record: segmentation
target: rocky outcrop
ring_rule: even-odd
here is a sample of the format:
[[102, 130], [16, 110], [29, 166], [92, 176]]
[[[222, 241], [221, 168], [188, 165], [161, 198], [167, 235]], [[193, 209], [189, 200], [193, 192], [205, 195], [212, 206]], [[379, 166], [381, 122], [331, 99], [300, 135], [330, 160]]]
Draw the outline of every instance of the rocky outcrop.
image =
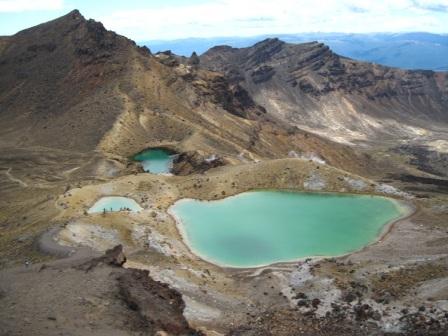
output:
[[[142, 328], [146, 329], [154, 334], [159, 331], [163, 331], [169, 335], [201, 335], [191, 328], [183, 315], [185, 304], [180, 293], [167, 285], [151, 278], [149, 272], [145, 270], [131, 269], [126, 269], [126, 271], [121, 273], [116, 279], [120, 297], [130, 309], [138, 313]], [[104, 256], [94, 259], [86, 264], [91, 269], [101, 263], [112, 266], [121, 267], [126, 261], [122, 246], [119, 245], [107, 251]]]
[[274, 67], [270, 66], [262, 66], [252, 71], [251, 76], [253, 82], [257, 84], [260, 83], [267, 81], [271, 79], [275, 73]]
[[97, 258], [91, 259], [77, 267], [82, 270], [89, 271], [97, 266], [97, 265], [102, 264], [118, 267], [122, 267], [125, 262], [126, 262], [126, 258], [124, 254], [122, 245], [118, 245], [106, 251], [104, 255]]
[[201, 335], [189, 327], [188, 323], [183, 315], [185, 304], [180, 293], [172, 289], [167, 285], [153, 280], [149, 275], [148, 271], [132, 269], [117, 278], [120, 295], [129, 308], [135, 311], [139, 314], [142, 325], [155, 333], [157, 331], [163, 331], [170, 335]]
[[285, 43], [277, 38], [269, 38], [257, 43], [253, 46], [253, 50], [246, 56], [248, 63], [252, 66], [256, 66], [262, 64], [264, 64], [269, 61], [273, 59], [275, 55], [279, 53], [282, 49]]
[[237, 116], [244, 118], [249, 118], [249, 111], [254, 110], [259, 115], [265, 111], [257, 106], [249, 95], [247, 91], [238, 84], [229, 84], [225, 77], [218, 76], [213, 80], [211, 82], [211, 89], [214, 102], [221, 105], [227, 111]]
[[211, 155], [207, 156], [200, 152], [196, 151], [192, 151], [179, 154], [174, 160], [173, 165], [171, 172], [176, 175], [188, 175], [198, 173], [203, 173], [209, 169], [225, 165], [226, 161], [222, 158], [216, 155]]
[[200, 60], [196, 52], [193, 52], [189, 59], [188, 60], [188, 64], [194, 67], [195, 67], [199, 66], [200, 62]]
[[159, 61], [160, 62], [165, 65], [170, 67], [174, 67], [179, 65], [180, 64], [179, 59], [179, 57], [174, 54], [169, 50], [166, 51], [157, 53], [156, 56]]
[[394, 152], [410, 156], [410, 163], [418, 167], [421, 171], [442, 177], [448, 177], [448, 152], [444, 151], [439, 151], [434, 148], [432, 148], [425, 146], [416, 146], [402, 145], [393, 149]]
[[230, 113], [238, 117], [249, 119], [262, 115], [266, 111], [261, 106], [257, 105], [246, 90], [240, 85], [231, 81], [220, 73], [214, 72], [213, 73], [202, 70], [199, 66], [199, 58], [193, 54], [191, 58], [187, 59], [177, 56], [172, 55], [163, 57], [159, 55], [159, 60], [165, 64], [169, 61], [168, 65], [173, 66], [181, 63], [189, 68], [181, 77], [190, 83], [194, 86], [199, 97], [204, 100], [210, 99], [213, 103]]

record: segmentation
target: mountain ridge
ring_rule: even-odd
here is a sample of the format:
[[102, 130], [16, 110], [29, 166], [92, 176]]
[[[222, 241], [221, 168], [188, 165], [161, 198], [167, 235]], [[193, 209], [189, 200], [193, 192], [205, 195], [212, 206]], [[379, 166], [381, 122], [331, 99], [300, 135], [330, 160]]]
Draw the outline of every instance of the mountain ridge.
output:
[[210, 155], [218, 151], [235, 159], [240, 153], [250, 156], [284, 157], [291, 149], [300, 152], [312, 151], [335, 163], [341, 153], [352, 153], [351, 149], [335, 146], [328, 141], [302, 131], [286, 132], [287, 126], [265, 119], [263, 108], [257, 105], [239, 84], [230, 82], [222, 74], [194, 66], [183, 64], [170, 55], [153, 55], [145, 48], [139, 47], [131, 40], [106, 30], [103, 25], [92, 20], [87, 20], [76, 10], [60, 18], [25, 30], [11, 37], [0, 55], [0, 99], [2, 132], [0, 139], [5, 145], [25, 147], [32, 146], [55, 147], [83, 152], [95, 150], [108, 155], [128, 156], [145, 148], [169, 143], [175, 145], [177, 151], [201, 150]]
[[201, 54], [216, 45], [229, 45], [239, 48], [248, 47], [263, 39], [277, 37], [289, 43], [304, 43], [312, 41], [317, 41], [327, 44], [338, 54], [361, 61], [365, 61], [398, 68], [409, 69], [424, 69], [437, 71], [448, 71], [448, 65], [446, 61], [448, 57], [448, 35], [419, 32], [401, 33], [372, 33], [368, 34], [344, 33], [317, 33], [310, 33], [265, 35], [246, 37], [227, 37], [189, 38], [163, 41], [159, 40], [152, 40], [138, 43], [149, 46], [156, 52], [170, 49], [177, 54], [188, 56], [194, 51]]
[[[446, 74], [423, 70], [402, 70], [354, 60], [337, 55], [327, 46], [316, 41], [304, 44], [289, 44], [276, 39], [268, 39], [246, 48], [214, 47], [200, 56], [202, 66], [215, 71], [222, 71], [233, 81], [240, 84], [249, 92], [256, 102], [265, 108], [269, 113], [295, 125], [328, 137], [343, 137], [345, 132], [352, 133], [353, 137], [341, 138], [344, 143], [363, 139], [365, 133], [372, 138], [377, 132], [390, 137], [413, 138], [413, 128], [430, 129], [432, 121], [438, 121], [446, 124], [448, 120], [448, 78]], [[400, 124], [395, 125], [389, 130], [380, 125], [385, 119], [400, 120]], [[363, 114], [369, 119], [369, 124], [363, 125]], [[334, 113], [328, 114], [329, 105], [333, 105]]]

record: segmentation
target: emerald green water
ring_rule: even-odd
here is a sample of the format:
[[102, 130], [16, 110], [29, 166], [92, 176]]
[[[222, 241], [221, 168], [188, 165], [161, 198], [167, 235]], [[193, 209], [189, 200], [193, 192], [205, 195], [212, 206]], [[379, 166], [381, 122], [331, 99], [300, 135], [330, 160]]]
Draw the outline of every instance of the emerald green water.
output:
[[161, 149], [149, 149], [143, 151], [139, 153], [134, 156], [134, 160], [141, 161], [144, 171], [152, 173], [157, 174], [169, 173], [173, 160], [172, 155], [168, 151]]
[[317, 256], [339, 256], [362, 248], [375, 240], [380, 234], [384, 225], [406, 214], [407, 210], [396, 201], [384, 197], [359, 195], [321, 194], [301, 193], [277, 191], [253, 191], [215, 201], [203, 201], [188, 199], [178, 201], [170, 208], [170, 212], [178, 219], [178, 224], [186, 242], [197, 255], [206, 260], [221, 265], [233, 267], [251, 267], [295, 260], [306, 257]]

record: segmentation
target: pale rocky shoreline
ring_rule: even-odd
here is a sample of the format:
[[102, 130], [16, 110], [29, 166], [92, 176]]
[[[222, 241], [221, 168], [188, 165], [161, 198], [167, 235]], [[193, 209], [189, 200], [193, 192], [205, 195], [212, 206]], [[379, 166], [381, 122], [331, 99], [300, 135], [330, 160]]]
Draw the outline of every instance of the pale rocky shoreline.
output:
[[[396, 300], [391, 311], [390, 303], [376, 302], [371, 293], [357, 293], [356, 288], [349, 285], [343, 290], [330, 274], [319, 274], [323, 268], [325, 272], [335, 266], [352, 268], [348, 274], [359, 274], [362, 282], [368, 282], [370, 277], [380, 272], [388, 272], [392, 269], [385, 265], [368, 275], [362, 273], [369, 268], [367, 259], [372, 258], [383, 245], [394, 241], [403, 243], [397, 228], [405, 227], [412, 222], [412, 216], [400, 219], [379, 241], [357, 252], [338, 258], [320, 258], [313, 261], [281, 263], [262, 267], [258, 269], [231, 269], [221, 268], [203, 261], [194, 255], [183, 242], [173, 218], [167, 214], [168, 207], [180, 198], [217, 199], [251, 189], [250, 182], [235, 184], [235, 177], [250, 171], [254, 181], [259, 181], [257, 174], [264, 175], [265, 186], [255, 185], [261, 189], [273, 189], [291, 185], [291, 179], [300, 191], [306, 186], [306, 170], [316, 171], [316, 163], [295, 158], [248, 165], [218, 168], [205, 174], [184, 177], [143, 174], [121, 177], [102, 185], [94, 185], [68, 191], [56, 203], [65, 205], [57, 221], [67, 221], [67, 226], [57, 235], [60, 242], [74, 246], [86, 244], [92, 248], [103, 251], [117, 244], [123, 244], [128, 254], [127, 267], [147, 269], [155, 279], [167, 283], [182, 293], [186, 301], [189, 323], [209, 331], [219, 320], [222, 327], [233, 324], [236, 328], [238, 316], [246, 318], [256, 311], [264, 311], [264, 301], [272, 299], [273, 292], [282, 293], [273, 301], [275, 306], [294, 308], [299, 313], [317, 320], [336, 316], [347, 321], [357, 321], [364, 320], [387, 332], [402, 332], [407, 325], [424, 316], [425, 321], [437, 320], [441, 328], [445, 328], [443, 302], [423, 314], [418, 307], [410, 308], [408, 301]], [[113, 213], [84, 216], [81, 211], [96, 199], [110, 194], [121, 195], [140, 201], [145, 209], [138, 213]], [[327, 167], [322, 167], [317, 171], [324, 177], [328, 191], [342, 191], [350, 193], [377, 193], [379, 189], [375, 183], [366, 180], [364, 190], [359, 190], [359, 184], [353, 185], [353, 180], [364, 181], [357, 176], [339, 178], [340, 171]], [[278, 173], [269, 178], [270, 171], [281, 171], [281, 166], [288, 171], [288, 180], [278, 178]], [[246, 299], [255, 295], [258, 304], [252, 304]], [[296, 275], [304, 271], [302, 264], [308, 267], [307, 275]], [[152, 186], [146, 191], [142, 189], [142, 185]], [[240, 310], [241, 305], [254, 308]], [[255, 272], [259, 274], [254, 278], [250, 274]], [[401, 195], [394, 190], [392, 196]], [[353, 299], [347, 303], [346, 295]], [[400, 269], [401, 266], [395, 266], [392, 270]], [[217, 187], [226, 193], [217, 192]], [[406, 315], [400, 310], [408, 310]], [[229, 320], [223, 316], [232, 316]], [[81, 231], [82, 226], [88, 231]]]

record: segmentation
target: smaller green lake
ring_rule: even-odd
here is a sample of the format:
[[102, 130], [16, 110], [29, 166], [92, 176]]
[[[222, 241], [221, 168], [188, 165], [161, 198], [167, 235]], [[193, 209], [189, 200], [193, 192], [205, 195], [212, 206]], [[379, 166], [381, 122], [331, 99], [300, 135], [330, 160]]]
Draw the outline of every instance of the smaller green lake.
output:
[[170, 208], [170, 213], [177, 218], [178, 226], [187, 244], [200, 257], [215, 264], [232, 267], [253, 267], [280, 262], [292, 261], [307, 257], [320, 256], [340, 256], [360, 249], [378, 239], [385, 225], [407, 214], [409, 210], [399, 202], [385, 197], [361, 195], [321, 194], [275, 191], [253, 191], [215, 201], [204, 201], [189, 199], [184, 199], [177, 202]]
[[162, 149], [147, 149], [135, 155], [133, 159], [137, 161], [140, 161], [142, 165], [145, 172], [149, 172], [155, 174], [160, 174], [169, 173], [172, 166], [173, 160], [173, 155], [169, 151]]
[[124, 211], [128, 211], [137, 212], [144, 209], [134, 200], [130, 198], [118, 196], [110, 196], [108, 197], [103, 197], [96, 202], [88, 211], [88, 213], [101, 213], [105, 211], [108, 212]]

